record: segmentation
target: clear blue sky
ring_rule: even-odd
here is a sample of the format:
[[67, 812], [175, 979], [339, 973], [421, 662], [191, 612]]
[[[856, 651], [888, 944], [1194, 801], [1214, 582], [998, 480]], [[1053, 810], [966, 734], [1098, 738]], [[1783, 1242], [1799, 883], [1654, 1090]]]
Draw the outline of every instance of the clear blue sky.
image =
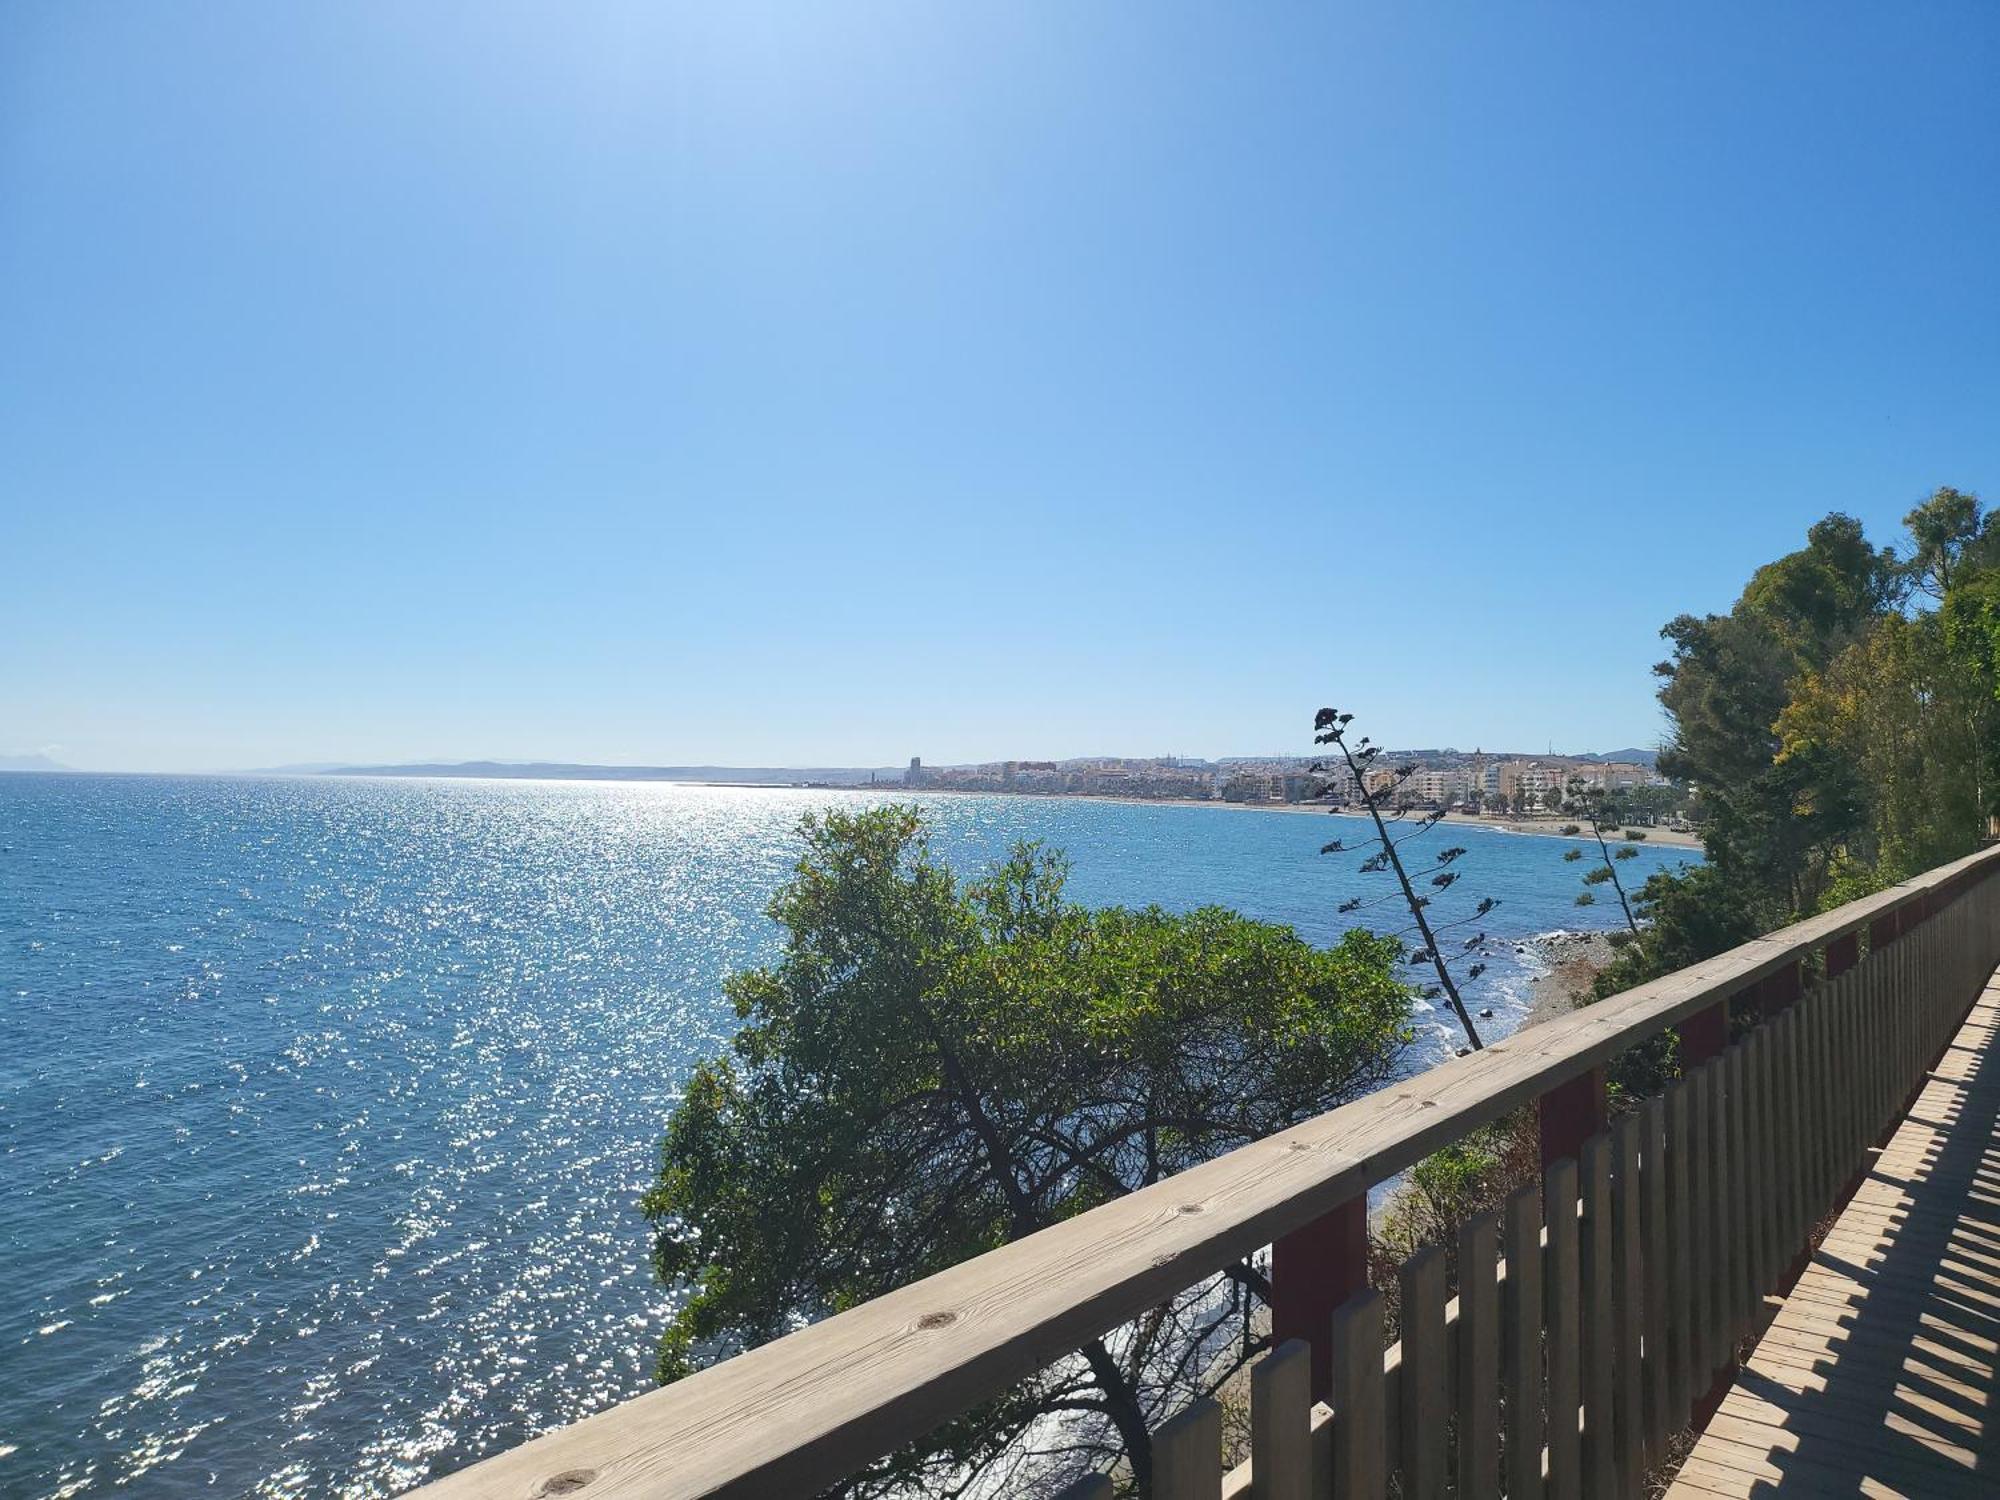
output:
[[2000, 493], [2000, 9], [1990, 4], [1681, 6], [971, 5], [136, 5], [13, 0], [0, 10], [0, 752], [46, 748], [79, 767], [192, 768], [432, 756], [856, 764], [1028, 755], [1303, 750], [1321, 702], [1352, 708], [1391, 742], [1581, 749], [1655, 740], [1657, 627], [1677, 611], [1727, 608], [1746, 575], [1834, 507], [1882, 533], [1938, 483]]

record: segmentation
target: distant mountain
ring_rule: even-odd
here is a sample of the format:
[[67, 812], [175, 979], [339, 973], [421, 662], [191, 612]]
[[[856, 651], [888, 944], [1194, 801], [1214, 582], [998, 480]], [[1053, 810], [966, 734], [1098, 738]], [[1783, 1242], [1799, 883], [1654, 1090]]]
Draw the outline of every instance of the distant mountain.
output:
[[1620, 763], [1644, 765], [1650, 769], [1657, 767], [1658, 754], [1656, 750], [1627, 748], [1608, 752], [1578, 754], [1575, 759], [1597, 763]]
[[892, 784], [900, 783], [903, 768], [794, 768], [702, 766], [614, 766], [574, 763], [470, 761], [454, 763], [406, 763], [383, 765], [342, 765], [325, 768], [320, 774], [431, 777], [602, 780], [642, 780], [749, 785], [867, 785], [872, 775]]
[[61, 772], [71, 769], [40, 753], [0, 754], [0, 772]]

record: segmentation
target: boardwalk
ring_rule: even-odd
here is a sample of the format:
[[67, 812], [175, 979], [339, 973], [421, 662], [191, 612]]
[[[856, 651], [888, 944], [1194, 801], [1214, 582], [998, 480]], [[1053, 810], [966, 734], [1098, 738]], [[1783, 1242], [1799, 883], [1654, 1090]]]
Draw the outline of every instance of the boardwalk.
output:
[[1991, 981], [1910, 1111], [1763, 1337], [1681, 1472], [1672, 1500], [1757, 1496], [2000, 1496], [2000, 1424], [1991, 1417], [2000, 1337], [2000, 1038], [2000, 984]]

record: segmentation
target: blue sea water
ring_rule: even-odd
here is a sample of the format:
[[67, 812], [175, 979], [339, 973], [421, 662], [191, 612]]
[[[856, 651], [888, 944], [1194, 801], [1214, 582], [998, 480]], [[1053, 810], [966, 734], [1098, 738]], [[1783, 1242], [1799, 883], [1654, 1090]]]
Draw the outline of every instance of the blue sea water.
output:
[[[595, 783], [0, 775], [0, 1287], [0, 1495], [387, 1495], [644, 1389], [671, 1292], [650, 1280], [646, 1227], [636, 1208], [685, 1069], [728, 1037], [721, 976], [775, 950], [763, 906], [797, 854], [793, 828], [804, 809], [876, 794]], [[1347, 925], [1338, 902], [1383, 887], [1318, 846], [1351, 826], [1277, 811], [978, 796], [926, 797], [941, 851], [965, 872], [982, 868], [1017, 838], [1041, 838], [1071, 854], [1073, 896], [1093, 904], [1229, 905], [1328, 941]], [[1466, 845], [1464, 892], [1503, 901], [1485, 926], [1507, 939], [1613, 921], [1615, 907], [1575, 908], [1579, 871], [1560, 840], [1454, 828], [1427, 837]], [[1507, 944], [1479, 989], [1499, 1034], [1519, 1019], [1532, 960]], [[1646, 846], [1627, 869], [1638, 877], [1689, 856]], [[1452, 1033], [1434, 1025], [1417, 1058], [1445, 1052]]]

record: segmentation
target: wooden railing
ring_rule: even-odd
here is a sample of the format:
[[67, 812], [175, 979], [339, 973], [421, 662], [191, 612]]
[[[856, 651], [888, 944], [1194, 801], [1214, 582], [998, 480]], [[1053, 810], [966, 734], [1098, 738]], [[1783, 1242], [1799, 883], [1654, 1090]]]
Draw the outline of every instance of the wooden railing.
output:
[[[1238, 1260], [1272, 1246], [1274, 1350], [1251, 1369], [1251, 1460], [1223, 1474], [1218, 1409], [1203, 1401], [1160, 1426], [1153, 1439], [1154, 1494], [1188, 1500], [1384, 1496], [1393, 1476], [1405, 1498], [1636, 1496], [1642, 1476], [1730, 1369], [1736, 1346], [1944, 1046], [2000, 958], [2000, 851], [1991, 849], [1525, 1032], [473, 1466], [423, 1489], [424, 1498], [809, 1496]], [[1438, 1149], [1533, 1102], [1540, 1106], [1544, 1177], [1462, 1228], [1452, 1298], [1440, 1249], [1425, 1249], [1399, 1268], [1401, 1340], [1384, 1349], [1382, 1300], [1366, 1286], [1366, 1193]], [[1682, 1076], [1605, 1129], [1604, 1064], [1669, 1027], [1681, 1033]], [[1109, 1495], [1108, 1481], [1084, 1479], [1075, 1493]]]

